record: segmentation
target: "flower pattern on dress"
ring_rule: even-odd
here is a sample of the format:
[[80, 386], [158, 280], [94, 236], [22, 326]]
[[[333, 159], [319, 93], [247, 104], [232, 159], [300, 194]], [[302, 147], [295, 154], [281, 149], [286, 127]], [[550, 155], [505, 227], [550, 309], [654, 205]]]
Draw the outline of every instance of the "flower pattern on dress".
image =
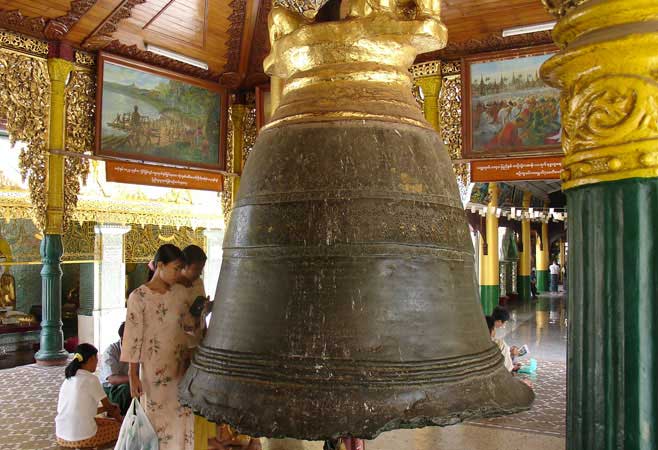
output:
[[169, 384], [173, 379], [167, 372], [167, 368], [166, 366], [155, 370], [155, 378], [154, 382], [155, 386], [165, 386]]
[[154, 336], [148, 340], [148, 345], [146, 351], [148, 360], [154, 358], [152, 357], [157, 355], [160, 349], [160, 342], [157, 337], [158, 336]]
[[185, 321], [193, 320], [186, 305], [188, 293], [181, 285], [174, 285], [164, 294], [153, 291], [145, 286], [136, 289], [129, 298], [124, 341], [131, 344], [123, 346], [121, 359], [127, 362], [140, 363], [140, 376], [145, 396], [141, 400], [146, 407], [146, 413], [159, 438], [160, 450], [194, 450], [193, 436], [194, 424], [193, 416], [188, 408], [182, 407], [178, 401], [178, 385], [184, 372], [180, 368], [181, 362], [185, 360], [189, 337], [178, 322], [181, 318]]
[[164, 322], [166, 316], [168, 311], [164, 303], [159, 303], [156, 312], [157, 316], [160, 321], [160, 322]]

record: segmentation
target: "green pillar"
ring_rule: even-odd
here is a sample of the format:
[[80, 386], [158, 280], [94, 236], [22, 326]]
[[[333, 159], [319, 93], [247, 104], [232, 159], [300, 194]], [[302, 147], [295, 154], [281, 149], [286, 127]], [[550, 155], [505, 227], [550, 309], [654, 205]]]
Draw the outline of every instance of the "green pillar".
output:
[[537, 280], [537, 290], [540, 292], [548, 292], [549, 290], [550, 275], [548, 270], [536, 270]]
[[61, 291], [61, 280], [62, 276], [61, 261], [63, 250], [61, 234], [46, 234], [41, 243], [40, 250], [43, 264], [41, 272], [42, 286], [42, 316], [40, 340], [40, 349], [35, 356], [38, 364], [51, 365], [61, 364], [66, 361], [68, 354], [63, 348], [63, 337], [61, 315], [62, 296]]
[[568, 344], [568, 450], [614, 450], [648, 450], [658, 448], [658, 236], [658, 180], [631, 180], [599, 184], [566, 191], [569, 208], [569, 312], [570, 330]]
[[526, 301], [531, 299], [531, 285], [530, 281], [531, 275], [531, 230], [529, 218], [526, 214], [531, 202], [532, 197], [530, 192], [524, 192], [522, 206], [524, 215], [522, 219], [521, 230], [521, 246], [519, 250], [518, 276], [517, 279], [517, 290], [520, 299]]
[[480, 288], [481, 301], [481, 305], [483, 310], [483, 314], [490, 315], [495, 307], [498, 306], [500, 297], [500, 290], [499, 285], [481, 285]]
[[658, 125], [658, 60], [655, 55], [658, 44], [658, 3], [654, 0], [591, 0], [582, 2], [544, 2], [556, 6], [555, 12], [560, 19], [552, 34], [561, 50], [543, 65], [541, 75], [549, 84], [562, 90], [561, 107], [564, 130], [562, 143], [565, 154], [561, 176], [568, 206], [569, 261], [568, 266], [569, 301], [567, 439], [567, 450], [654, 450], [658, 448]]

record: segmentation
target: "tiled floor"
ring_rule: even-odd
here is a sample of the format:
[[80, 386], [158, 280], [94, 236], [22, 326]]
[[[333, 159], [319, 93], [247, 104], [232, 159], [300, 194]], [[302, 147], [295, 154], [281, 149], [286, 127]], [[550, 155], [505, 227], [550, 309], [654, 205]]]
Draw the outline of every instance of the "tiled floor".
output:
[[[503, 449], [564, 450], [565, 410], [566, 311], [564, 298], [557, 296], [542, 296], [539, 301], [519, 306], [511, 306], [512, 318], [505, 330], [507, 342], [511, 345], [529, 344], [532, 357], [538, 359], [539, 367], [533, 381], [537, 398], [533, 408], [527, 412], [505, 417], [480, 420], [445, 428], [431, 427], [418, 430], [400, 430], [383, 434], [366, 445], [367, 450], [437, 450], [442, 449], [489, 450]], [[3, 432], [0, 441], [0, 450], [49, 450], [58, 448], [54, 441], [54, 420], [58, 391], [63, 378], [63, 368], [29, 365], [0, 371], [0, 422]], [[263, 450], [281, 450], [322, 449], [321, 443], [283, 442], [267, 442]]]

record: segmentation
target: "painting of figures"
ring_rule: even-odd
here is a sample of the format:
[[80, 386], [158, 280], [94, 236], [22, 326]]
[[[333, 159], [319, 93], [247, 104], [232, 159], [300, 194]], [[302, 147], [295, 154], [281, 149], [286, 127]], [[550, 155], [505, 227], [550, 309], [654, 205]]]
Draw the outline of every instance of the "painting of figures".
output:
[[99, 92], [97, 130], [98, 138], [97, 153], [101, 155], [209, 168], [223, 168], [223, 143], [225, 107], [226, 101], [223, 90], [213, 84], [179, 75], [173, 75], [158, 69], [135, 64], [119, 58], [104, 54], [99, 61]]
[[531, 154], [559, 152], [561, 143], [561, 119], [559, 103], [559, 90], [550, 87], [540, 78], [539, 69], [544, 62], [554, 54], [549, 52], [541, 54], [528, 54], [503, 57], [487, 60], [473, 60], [465, 62], [464, 93], [465, 140], [464, 156], [468, 158], [477, 158], [499, 156], [526, 156]]

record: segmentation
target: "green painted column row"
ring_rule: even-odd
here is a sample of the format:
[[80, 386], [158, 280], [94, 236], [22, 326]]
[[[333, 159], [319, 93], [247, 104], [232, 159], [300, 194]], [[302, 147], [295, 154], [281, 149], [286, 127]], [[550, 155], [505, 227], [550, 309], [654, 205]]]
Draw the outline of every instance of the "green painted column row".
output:
[[525, 300], [530, 300], [531, 296], [531, 289], [530, 276], [526, 276], [518, 275], [517, 278], [517, 291], [520, 299]]
[[537, 282], [537, 290], [540, 292], [548, 292], [550, 283], [550, 274], [548, 270], [544, 271], [545, 270], [536, 270]]
[[500, 289], [499, 285], [480, 285], [480, 296], [482, 308], [484, 315], [490, 315], [495, 307], [499, 305]]
[[569, 270], [568, 409], [568, 450], [596, 449], [601, 450], [654, 450], [658, 448], [658, 179], [631, 179], [624, 181], [595, 184], [566, 191], [569, 208]]
[[43, 265], [41, 270], [42, 290], [42, 316], [40, 340], [40, 349], [34, 357], [42, 364], [60, 363], [67, 358], [68, 354], [63, 348], [63, 337], [61, 315], [62, 296], [61, 289], [61, 280], [62, 276], [61, 261], [63, 253], [62, 236], [55, 234], [46, 234], [41, 242], [40, 251]]

